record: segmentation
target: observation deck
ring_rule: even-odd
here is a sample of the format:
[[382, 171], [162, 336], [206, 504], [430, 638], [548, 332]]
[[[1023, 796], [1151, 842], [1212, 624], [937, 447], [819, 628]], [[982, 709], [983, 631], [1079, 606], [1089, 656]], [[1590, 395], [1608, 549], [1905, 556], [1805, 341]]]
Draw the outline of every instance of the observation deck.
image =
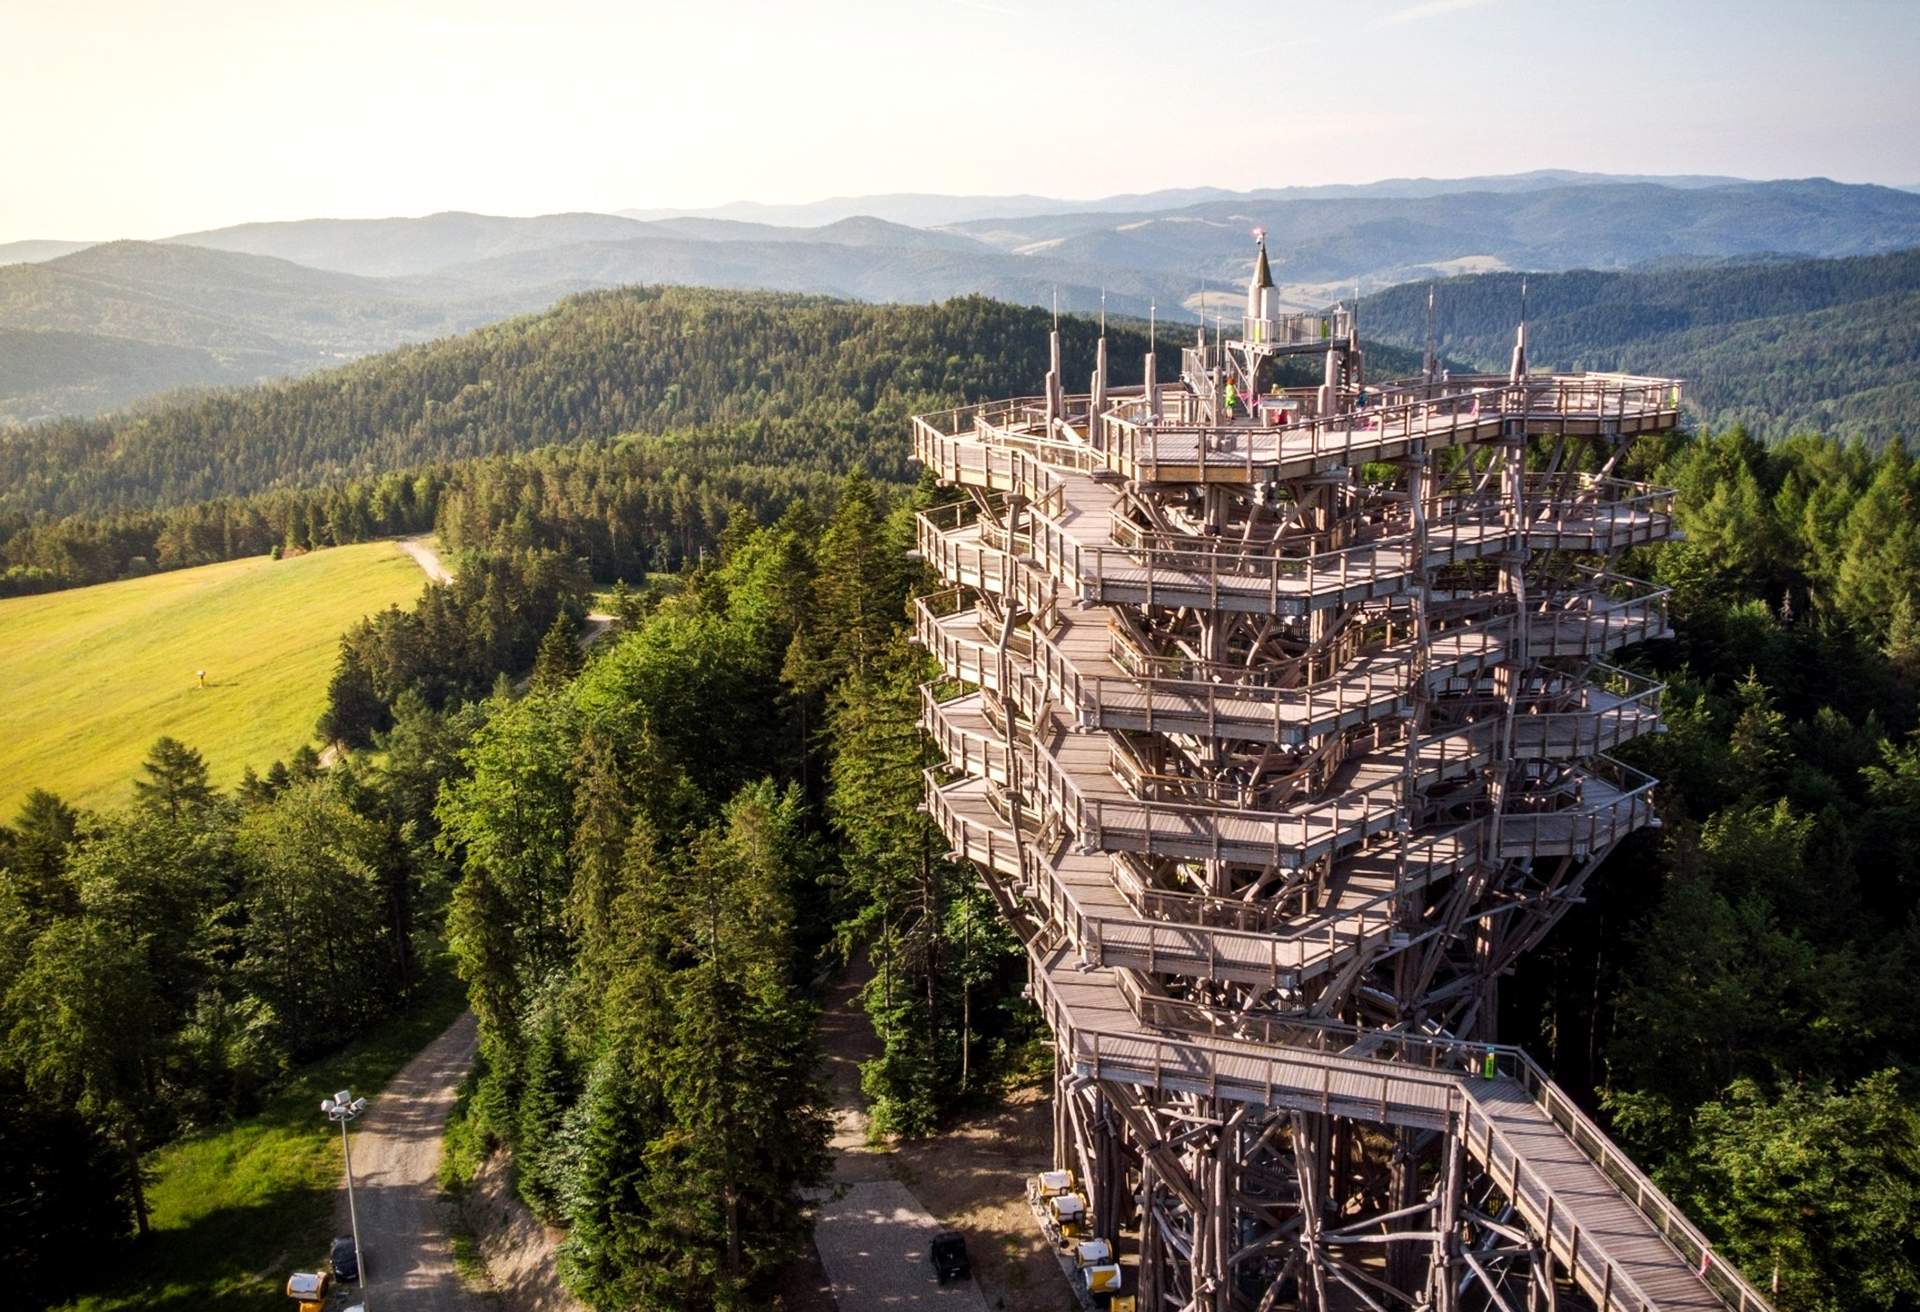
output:
[[[918, 514], [917, 553], [946, 585], [915, 601], [915, 637], [941, 668], [922, 696], [922, 722], [945, 759], [927, 774], [927, 808], [957, 856], [975, 864], [1028, 942], [1033, 993], [1053, 1029], [1061, 1065], [1058, 1164], [1079, 1167], [1109, 1228], [1130, 1234], [1142, 1286], [1164, 1300], [1271, 1306], [1285, 1290], [1400, 1289], [1412, 1306], [1454, 1308], [1467, 1282], [1501, 1306], [1528, 1280], [1575, 1290], [1600, 1309], [1763, 1309], [1766, 1304], [1524, 1053], [1449, 1028], [1487, 1029], [1493, 980], [1573, 903], [1588, 872], [1626, 836], [1655, 823], [1651, 780], [1611, 754], [1660, 729], [1661, 685], [1617, 662], [1633, 645], [1668, 636], [1664, 591], [1616, 570], [1608, 558], [1673, 536], [1673, 492], [1614, 475], [1622, 442], [1676, 425], [1682, 387], [1674, 380], [1616, 374], [1429, 377], [1368, 389], [1335, 368], [1352, 320], [1335, 313], [1247, 319], [1245, 341], [1188, 351], [1182, 384], [1108, 388], [1103, 360], [1088, 395], [1066, 396], [1052, 374], [1046, 394], [916, 417], [914, 455], [965, 498]], [[1499, 1222], [1532, 1246], [1527, 1269], [1472, 1241], [1461, 1192], [1382, 1214], [1385, 1240], [1423, 1213], [1432, 1266], [1405, 1290], [1340, 1255], [1366, 1204], [1302, 1155], [1317, 1121], [1372, 1126], [1435, 1158], [1441, 1179], [1474, 1171]], [[1294, 1224], [1203, 1185], [1204, 1154], [1168, 1148], [1173, 1123], [1206, 1123], [1218, 1158], [1252, 1179], [1286, 1155], [1298, 1177]], [[1230, 361], [1328, 352], [1328, 386], [1259, 395], [1260, 372], [1239, 374], [1259, 402], [1233, 414], [1220, 384]]]

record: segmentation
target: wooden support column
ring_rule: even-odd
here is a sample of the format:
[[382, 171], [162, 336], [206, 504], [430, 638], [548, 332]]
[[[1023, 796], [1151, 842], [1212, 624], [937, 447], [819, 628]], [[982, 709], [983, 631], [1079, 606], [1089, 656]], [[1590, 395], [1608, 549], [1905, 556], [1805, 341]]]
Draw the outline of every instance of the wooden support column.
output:
[[1156, 1172], [1154, 1162], [1142, 1152], [1140, 1186], [1138, 1195], [1139, 1253], [1137, 1308], [1140, 1312], [1158, 1312], [1164, 1279], [1165, 1245], [1155, 1218]]
[[1430, 1295], [1434, 1312], [1457, 1312], [1457, 1284], [1456, 1271], [1460, 1209], [1464, 1184], [1462, 1129], [1456, 1125], [1444, 1138], [1444, 1164], [1437, 1209], [1436, 1235], [1433, 1251]]
[[1067, 1101], [1070, 1096], [1071, 1071], [1056, 1036], [1055, 1045], [1056, 1056], [1052, 1114], [1053, 1130], [1052, 1161], [1053, 1169], [1068, 1169], [1071, 1163], [1070, 1126]]

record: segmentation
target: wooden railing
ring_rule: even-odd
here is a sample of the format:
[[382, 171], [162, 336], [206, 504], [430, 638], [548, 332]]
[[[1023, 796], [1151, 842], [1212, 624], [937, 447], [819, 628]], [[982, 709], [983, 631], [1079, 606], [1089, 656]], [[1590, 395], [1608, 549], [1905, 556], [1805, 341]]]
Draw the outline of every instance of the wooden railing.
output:
[[1593, 766], [1572, 772], [1571, 805], [1548, 807], [1561, 798], [1551, 792], [1540, 799], [1540, 810], [1518, 809], [1527, 805], [1524, 800], [1506, 806], [1499, 815], [1497, 852], [1504, 859], [1532, 859], [1540, 857], [1599, 853], [1654, 819], [1651, 793], [1658, 781], [1608, 756], [1599, 756]]
[[[1143, 1023], [1190, 1033], [1194, 1037], [1138, 1036], [1101, 1028], [1075, 1029], [1069, 1010], [1048, 985], [1044, 962], [1035, 964], [1050, 1022], [1065, 1039], [1069, 1056], [1095, 1076], [1154, 1084], [1212, 1085], [1231, 1097], [1264, 1085], [1269, 1106], [1319, 1092], [1327, 1109], [1344, 1100], [1333, 1092], [1336, 1077], [1359, 1076], [1359, 1087], [1379, 1089], [1369, 1101], [1384, 1121], [1397, 1109], [1426, 1112], [1437, 1102], [1453, 1133], [1521, 1212], [1558, 1262], [1575, 1273], [1603, 1312], [1656, 1312], [1661, 1306], [1581, 1223], [1582, 1201], [1554, 1189], [1475, 1097], [1474, 1090], [1497, 1079], [1513, 1080], [1624, 1200], [1644, 1218], [1704, 1285], [1733, 1312], [1773, 1312], [1765, 1299], [1526, 1054], [1517, 1048], [1394, 1031], [1366, 1030], [1346, 1024], [1301, 1017], [1250, 1018], [1144, 992], [1124, 971], [1115, 976], [1130, 1007]], [[1249, 1035], [1249, 1022], [1271, 1027]], [[1272, 1043], [1286, 1054], [1259, 1051]]]
[[1604, 676], [1605, 685], [1582, 684], [1570, 694], [1552, 694], [1520, 699], [1514, 725], [1516, 755], [1524, 734], [1528, 753], [1564, 759], [1595, 756], [1656, 728], [1665, 684], [1609, 665], [1596, 664], [1595, 669]]
[[1499, 1049], [1495, 1060], [1501, 1072], [1517, 1080], [1560, 1130], [1691, 1266], [1696, 1276], [1733, 1312], [1773, 1312], [1768, 1302], [1729, 1262], [1717, 1254], [1707, 1239], [1665, 1195], [1547, 1075], [1522, 1049], [1508, 1047]]

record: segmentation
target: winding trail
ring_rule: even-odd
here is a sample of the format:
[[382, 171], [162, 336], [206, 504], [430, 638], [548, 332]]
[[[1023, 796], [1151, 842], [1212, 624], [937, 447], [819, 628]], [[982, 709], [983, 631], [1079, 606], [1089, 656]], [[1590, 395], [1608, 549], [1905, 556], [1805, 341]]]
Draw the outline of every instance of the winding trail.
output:
[[[365, 1301], [380, 1312], [489, 1312], [489, 1299], [466, 1288], [454, 1265], [450, 1238], [450, 1206], [438, 1191], [437, 1174], [442, 1138], [458, 1084], [472, 1063], [476, 1041], [476, 1019], [467, 1012], [416, 1055], [370, 1103], [352, 1130], [354, 1193], [366, 1273]], [[346, 1194], [343, 1186], [336, 1205], [336, 1234], [350, 1233]]]

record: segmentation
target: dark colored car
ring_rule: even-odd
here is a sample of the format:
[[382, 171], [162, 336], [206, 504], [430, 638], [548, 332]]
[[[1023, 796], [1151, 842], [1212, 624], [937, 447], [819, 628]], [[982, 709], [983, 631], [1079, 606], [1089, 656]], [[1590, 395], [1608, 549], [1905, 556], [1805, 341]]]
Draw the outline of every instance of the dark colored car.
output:
[[336, 1279], [349, 1282], [357, 1282], [360, 1276], [359, 1263], [354, 1241], [351, 1237], [337, 1237], [332, 1241], [329, 1257], [330, 1267]]
[[930, 1257], [939, 1283], [943, 1285], [950, 1281], [970, 1278], [970, 1262], [964, 1237], [958, 1231], [942, 1231], [933, 1238], [930, 1245]]

